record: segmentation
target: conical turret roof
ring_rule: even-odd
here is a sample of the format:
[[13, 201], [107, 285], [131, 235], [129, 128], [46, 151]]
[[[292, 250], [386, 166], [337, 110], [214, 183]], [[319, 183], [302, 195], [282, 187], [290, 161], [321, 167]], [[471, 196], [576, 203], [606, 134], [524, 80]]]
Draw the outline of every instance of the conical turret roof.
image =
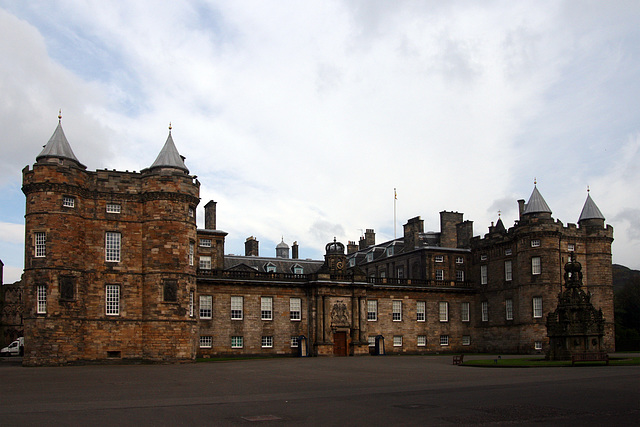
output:
[[542, 213], [547, 213], [551, 214], [552, 212], [548, 205], [538, 190], [536, 185], [534, 183], [534, 188], [532, 193], [526, 206], [523, 214]]
[[190, 173], [184, 162], [183, 157], [179, 153], [172, 138], [171, 132], [171, 128], [170, 128], [168, 137], [162, 149], [154, 162], [150, 168], [163, 167], [177, 168], [186, 172], [186, 173]]
[[36, 157], [36, 161], [38, 161], [42, 158], [52, 157], [72, 160], [82, 166], [74, 154], [61, 126], [61, 117], [59, 114], [59, 122], [53, 134], [38, 156]]
[[590, 194], [588, 194], [584, 205], [578, 221], [579, 222], [590, 219], [600, 219], [604, 220], [605, 219], [603, 215], [595, 203], [590, 196]]

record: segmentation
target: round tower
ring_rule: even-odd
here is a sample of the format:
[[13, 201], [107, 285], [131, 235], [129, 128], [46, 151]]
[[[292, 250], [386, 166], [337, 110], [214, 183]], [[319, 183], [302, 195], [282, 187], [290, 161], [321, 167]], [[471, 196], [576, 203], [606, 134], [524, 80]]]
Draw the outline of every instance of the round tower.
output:
[[175, 146], [169, 126], [169, 134], [164, 146], [152, 166], [142, 171], [142, 247], [144, 271], [143, 278], [143, 316], [145, 320], [143, 327], [144, 358], [154, 360], [194, 360], [196, 352], [197, 322], [194, 311], [196, 288], [196, 269], [194, 258], [194, 250], [196, 239], [196, 208], [199, 202], [199, 183], [189, 172]]

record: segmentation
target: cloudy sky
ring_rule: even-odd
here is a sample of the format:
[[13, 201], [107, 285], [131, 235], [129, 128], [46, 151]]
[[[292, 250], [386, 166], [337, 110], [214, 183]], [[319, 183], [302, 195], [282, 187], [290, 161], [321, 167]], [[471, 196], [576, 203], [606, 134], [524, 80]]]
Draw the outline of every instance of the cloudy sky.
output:
[[208, 200], [218, 201], [218, 228], [228, 232], [226, 253], [242, 253], [246, 236], [257, 236], [262, 256], [274, 256], [276, 243], [299, 241], [301, 258], [322, 258], [325, 242], [358, 240], [362, 229], [374, 228], [379, 242], [394, 237], [394, 187], [397, 191], [397, 235], [408, 218], [421, 215], [426, 231], [439, 229], [440, 210], [463, 211], [480, 236], [500, 212], [507, 228], [517, 217], [517, 199], [529, 199], [535, 180], [557, 220], [576, 223], [590, 187], [592, 197], [614, 229], [613, 261], [640, 270], [640, 169], [640, 3], [636, 1], [310, 1], [36, 1], [0, 0], [0, 127], [0, 257], [5, 265], [5, 283], [19, 279], [23, 265], [24, 197], [21, 191], [21, 169], [32, 163], [55, 129], [61, 107], [63, 128], [78, 159], [90, 169], [139, 170], [151, 165], [166, 139], [170, 121], [175, 142], [190, 170], [202, 182], [199, 219]]

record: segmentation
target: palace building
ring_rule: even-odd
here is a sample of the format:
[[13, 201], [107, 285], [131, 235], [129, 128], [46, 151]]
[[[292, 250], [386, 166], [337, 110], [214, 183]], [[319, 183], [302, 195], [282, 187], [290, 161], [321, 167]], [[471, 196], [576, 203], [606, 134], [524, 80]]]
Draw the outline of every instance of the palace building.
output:
[[245, 255], [225, 255], [225, 232], [216, 227], [216, 202], [210, 201], [204, 207], [204, 229], [196, 228], [200, 183], [189, 171], [170, 134], [153, 164], [140, 172], [105, 170], [89, 171], [75, 156], [60, 123], [32, 166], [23, 168], [23, 191], [26, 197], [25, 269], [22, 282], [25, 347], [25, 366], [119, 361], [184, 362], [200, 357], [286, 355], [349, 356], [377, 353], [414, 354], [488, 351], [526, 353], [545, 352], [548, 342], [544, 319], [555, 309], [562, 284], [563, 267], [572, 252], [583, 267], [585, 286], [595, 307], [602, 310], [605, 321], [604, 344], [609, 351], [614, 349], [611, 243], [614, 231], [588, 194], [577, 225], [554, 220], [549, 207], [535, 185], [529, 201], [519, 200], [520, 217], [508, 230], [499, 219], [483, 237], [473, 235], [473, 224], [457, 212], [440, 212], [440, 232], [425, 232], [420, 216], [407, 220], [402, 237], [376, 244], [374, 230], [368, 228], [359, 242], [349, 241], [346, 246], [327, 235], [324, 260], [298, 259], [298, 244], [278, 243], [274, 257], [260, 256], [258, 239], [252, 236], [245, 240]]

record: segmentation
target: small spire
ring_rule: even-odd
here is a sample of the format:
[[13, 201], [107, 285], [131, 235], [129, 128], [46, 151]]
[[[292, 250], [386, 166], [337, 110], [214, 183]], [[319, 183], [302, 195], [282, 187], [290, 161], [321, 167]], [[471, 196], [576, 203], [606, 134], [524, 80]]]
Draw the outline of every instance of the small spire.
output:
[[588, 184], [587, 187], [587, 192], [590, 193], [590, 188]]
[[61, 109], [60, 107], [58, 116], [59, 122], [60, 123], [61, 123], [61, 119], [62, 117], [61, 113]]
[[498, 215], [500, 220], [501, 214], [501, 210], [498, 210]]
[[172, 129], [172, 124], [170, 121], [169, 125], [168, 130], [169, 128], [170, 134]]
[[534, 177], [534, 185], [537, 185], [537, 179], [538, 178]]

